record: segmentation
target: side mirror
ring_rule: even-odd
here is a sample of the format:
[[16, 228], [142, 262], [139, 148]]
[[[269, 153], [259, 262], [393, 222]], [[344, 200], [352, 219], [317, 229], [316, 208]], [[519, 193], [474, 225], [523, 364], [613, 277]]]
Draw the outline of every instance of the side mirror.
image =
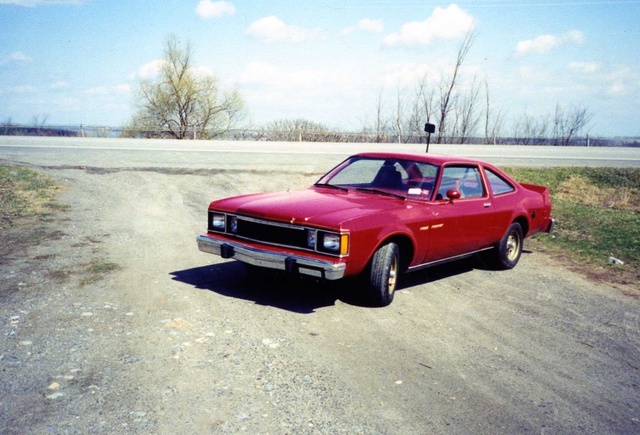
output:
[[451, 201], [456, 200], [461, 198], [461, 192], [455, 189], [451, 189], [446, 192], [447, 197], [451, 200]]

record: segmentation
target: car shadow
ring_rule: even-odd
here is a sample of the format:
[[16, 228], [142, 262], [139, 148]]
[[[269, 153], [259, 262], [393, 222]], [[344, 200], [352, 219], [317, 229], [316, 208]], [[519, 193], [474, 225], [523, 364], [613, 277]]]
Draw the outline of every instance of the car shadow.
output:
[[[260, 305], [269, 306], [301, 314], [310, 314], [321, 308], [334, 305], [338, 300], [346, 304], [363, 307], [371, 307], [360, 288], [362, 282], [357, 279], [345, 279], [334, 282], [326, 282], [289, 275], [283, 272], [269, 272], [250, 274], [240, 262], [232, 261], [171, 272], [172, 279], [199, 289], [213, 292], [223, 296], [250, 301]], [[406, 289], [435, 282], [469, 272], [475, 269], [488, 270], [474, 258], [461, 260], [402, 275], [397, 289], [400, 293]]]
[[471, 272], [472, 270], [482, 268], [476, 259], [469, 258], [431, 267], [402, 275], [398, 287], [398, 291], [402, 291], [403, 289], [431, 283], [466, 273]]
[[223, 296], [254, 302], [259, 305], [270, 306], [297, 313], [309, 314], [320, 308], [334, 305], [338, 298], [336, 289], [328, 283], [319, 282], [309, 279], [304, 279], [277, 272], [269, 273], [249, 274], [243, 265], [239, 262], [233, 261], [171, 272], [172, 279], [192, 286], [198, 289], [214, 292]]

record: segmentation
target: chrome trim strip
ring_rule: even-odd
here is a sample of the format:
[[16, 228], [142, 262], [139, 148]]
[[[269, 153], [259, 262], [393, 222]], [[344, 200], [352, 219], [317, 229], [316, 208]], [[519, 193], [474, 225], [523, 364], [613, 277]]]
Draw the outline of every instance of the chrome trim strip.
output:
[[[264, 225], [280, 227], [303, 231], [312, 228], [299, 225], [291, 224], [274, 221], [265, 220], [246, 216], [237, 214], [235, 214], [238, 220], [242, 220], [259, 224]], [[234, 215], [233, 213], [229, 215]]]
[[480, 252], [481, 252], [493, 249], [493, 247], [489, 247], [459, 255], [446, 258], [414, 266], [407, 269], [407, 272], [412, 272], [439, 265], [442, 264], [470, 257]]
[[346, 263], [336, 263], [310, 258], [297, 254], [284, 254], [247, 246], [239, 243], [216, 239], [205, 235], [200, 235], [196, 237], [199, 251], [221, 256], [221, 250], [223, 245], [231, 247], [233, 253], [230, 258], [256, 266], [279, 270], [287, 270], [287, 262], [294, 262], [299, 273], [311, 276], [317, 276], [319, 271], [326, 280], [335, 280], [343, 278], [346, 268]]

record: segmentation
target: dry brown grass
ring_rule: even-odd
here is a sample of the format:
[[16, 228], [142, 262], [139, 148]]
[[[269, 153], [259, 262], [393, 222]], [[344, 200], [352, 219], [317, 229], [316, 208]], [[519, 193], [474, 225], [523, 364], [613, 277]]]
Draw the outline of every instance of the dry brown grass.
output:
[[11, 227], [15, 219], [25, 216], [41, 216], [56, 211], [58, 206], [54, 200], [60, 188], [53, 180], [38, 172], [26, 168], [9, 166], [0, 166], [0, 229]]
[[560, 184], [555, 195], [556, 199], [571, 201], [590, 206], [623, 210], [640, 211], [640, 195], [637, 189], [632, 189], [628, 187], [605, 187], [596, 185], [588, 178], [582, 175], [574, 174]]

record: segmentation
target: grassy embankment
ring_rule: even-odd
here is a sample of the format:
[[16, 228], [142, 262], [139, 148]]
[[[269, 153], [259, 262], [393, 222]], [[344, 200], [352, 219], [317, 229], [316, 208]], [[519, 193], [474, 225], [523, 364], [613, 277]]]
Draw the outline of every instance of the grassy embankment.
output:
[[[575, 268], [595, 278], [618, 283], [636, 285], [640, 278], [640, 168], [507, 168], [505, 171], [521, 182], [550, 186], [553, 206], [553, 214], [557, 222], [553, 236], [543, 235], [534, 237], [531, 241], [533, 247], [563, 258]], [[622, 260], [623, 265], [611, 263], [610, 257]]]
[[54, 212], [58, 207], [55, 203], [55, 196], [58, 188], [53, 180], [35, 171], [25, 168], [0, 165], [0, 233], [13, 226], [17, 219], [28, 216], [43, 216]]
[[[552, 192], [553, 214], [557, 221], [555, 234], [535, 236], [530, 242], [530, 246], [567, 261], [570, 265], [595, 278], [620, 283], [633, 284], [640, 281], [640, 169], [612, 168], [506, 168], [507, 172], [519, 181], [549, 186]], [[18, 167], [0, 166], [0, 233], [12, 226], [13, 221], [23, 216], [45, 215], [55, 211], [54, 197], [57, 187], [51, 179], [35, 171]], [[610, 263], [609, 256], [623, 261], [623, 265]]]

